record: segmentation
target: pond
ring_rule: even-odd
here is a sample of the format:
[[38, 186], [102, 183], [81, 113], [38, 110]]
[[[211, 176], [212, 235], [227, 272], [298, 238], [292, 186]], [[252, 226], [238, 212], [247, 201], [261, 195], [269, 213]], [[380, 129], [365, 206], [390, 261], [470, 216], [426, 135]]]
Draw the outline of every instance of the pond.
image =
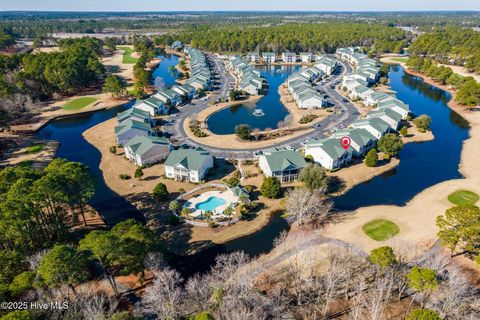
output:
[[[171, 54], [167, 54], [163, 52], [159, 52], [161, 53], [156, 57], [161, 59], [161, 62], [152, 73], [153, 83], [155, 87], [162, 82], [164, 87], [168, 88], [175, 84], [176, 84], [177, 74], [178, 71], [175, 69], [174, 73], [169, 70], [170, 67], [174, 67], [178, 64], [179, 58], [178, 56]], [[163, 79], [162, 80], [157, 79]]]
[[399, 154], [400, 164], [394, 169], [372, 179], [353, 188], [343, 195], [334, 199], [336, 208], [340, 210], [354, 210], [360, 207], [386, 204], [403, 205], [424, 189], [446, 180], [463, 178], [459, 171], [460, 155], [463, 142], [468, 136], [469, 123], [455, 112], [450, 109], [447, 104], [451, 97], [449, 93], [426, 83], [420, 78], [407, 74], [401, 67], [393, 67], [389, 75], [392, 89], [397, 92], [397, 97], [409, 105], [412, 112], [417, 115], [428, 114], [432, 119], [431, 129], [435, 137], [432, 141], [407, 144]]
[[[223, 109], [211, 115], [207, 120], [208, 127], [213, 133], [221, 135], [234, 133], [235, 127], [240, 124], [248, 124], [254, 129], [264, 130], [269, 128], [274, 129], [278, 128], [279, 122], [283, 122], [289, 113], [280, 100], [280, 96], [278, 92], [279, 87], [291, 74], [300, 70], [301, 66], [264, 66], [262, 67], [257, 67], [263, 77], [267, 80], [269, 87], [267, 94], [256, 103], [238, 105]], [[259, 110], [263, 111], [263, 115]]]

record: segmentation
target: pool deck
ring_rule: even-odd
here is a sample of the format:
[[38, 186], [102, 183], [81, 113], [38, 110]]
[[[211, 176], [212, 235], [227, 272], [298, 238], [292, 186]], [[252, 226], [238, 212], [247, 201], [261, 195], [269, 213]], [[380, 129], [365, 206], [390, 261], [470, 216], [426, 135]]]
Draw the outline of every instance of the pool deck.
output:
[[215, 210], [212, 210], [213, 218], [217, 218], [224, 217], [223, 212], [225, 209], [235, 203], [238, 203], [239, 201], [238, 197], [233, 194], [229, 189], [222, 191], [214, 190], [216, 191], [209, 191], [202, 194], [198, 196], [188, 200], [185, 206], [191, 209], [190, 217], [199, 218], [204, 211], [202, 210], [196, 209], [196, 205], [207, 200], [211, 197], [217, 197], [223, 199], [225, 203], [215, 208]]

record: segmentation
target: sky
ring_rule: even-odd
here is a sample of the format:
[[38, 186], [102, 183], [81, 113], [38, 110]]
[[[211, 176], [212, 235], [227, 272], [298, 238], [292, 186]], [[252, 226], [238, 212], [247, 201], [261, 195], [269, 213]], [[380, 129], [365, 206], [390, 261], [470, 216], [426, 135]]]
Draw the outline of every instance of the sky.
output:
[[178, 1], [166, 0], [0, 0], [0, 11], [23, 10], [38, 11], [223, 11], [236, 10], [249, 11], [253, 10], [270, 11], [388, 11], [420, 11], [430, 10], [434, 11], [441, 10], [480, 10], [480, 0], [371, 0], [275, 0], [182, 0]]

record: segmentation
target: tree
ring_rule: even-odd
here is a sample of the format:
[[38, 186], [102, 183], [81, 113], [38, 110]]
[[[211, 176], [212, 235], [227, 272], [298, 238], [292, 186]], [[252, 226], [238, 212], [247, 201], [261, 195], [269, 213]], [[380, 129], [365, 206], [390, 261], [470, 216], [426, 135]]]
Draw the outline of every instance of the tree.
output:
[[230, 90], [229, 95], [229, 100], [232, 101], [236, 101], [238, 96], [238, 92], [235, 90]]
[[424, 114], [419, 116], [414, 119], [414, 123], [420, 132], [424, 132], [430, 129], [431, 119], [429, 116]]
[[380, 151], [382, 151], [389, 158], [397, 155], [399, 151], [403, 148], [403, 143], [399, 137], [395, 134], [391, 133], [387, 133], [380, 138], [377, 145]]
[[25, 271], [21, 273], [15, 276], [15, 277], [8, 287], [10, 294], [14, 297], [18, 297], [24, 294], [24, 293], [32, 288], [35, 280], [36, 276], [35, 272], [29, 271]]
[[178, 211], [180, 207], [179, 203], [177, 202], [179, 201], [174, 200], [169, 203], [169, 210], [173, 212], [174, 213], [178, 212]]
[[452, 254], [460, 244], [461, 249], [470, 254], [480, 254], [480, 208], [471, 204], [466, 204], [464, 205], [455, 206], [446, 210], [445, 216], [438, 216], [436, 222], [436, 223], [440, 230], [437, 234], [440, 239], [442, 244], [451, 250]]
[[234, 177], [230, 177], [230, 178], [224, 180], [225, 184], [230, 188], [237, 186], [240, 182], [238, 178]]
[[400, 130], [400, 134], [404, 137], [406, 137], [408, 134], [408, 130], [407, 126], [403, 126]]
[[397, 260], [392, 248], [388, 246], [383, 246], [372, 250], [368, 258], [369, 261], [381, 267], [382, 268], [386, 268], [393, 265], [397, 263]]
[[104, 86], [103, 87], [103, 91], [112, 94], [113, 98], [118, 98], [125, 95], [126, 91], [126, 85], [124, 81], [119, 76], [113, 75], [109, 75], [105, 80]]
[[285, 216], [288, 222], [292, 223], [296, 221], [299, 226], [309, 222], [323, 223], [332, 207], [331, 203], [323, 200], [321, 195], [317, 192], [313, 192], [306, 188], [295, 188], [287, 193]]
[[235, 127], [235, 132], [238, 137], [242, 140], [250, 140], [251, 138], [252, 129], [249, 125], [245, 124], [240, 124]]
[[158, 183], [153, 190], [153, 196], [157, 201], [162, 202], [168, 200], [169, 194], [168, 190], [166, 185], [162, 183]]
[[204, 311], [200, 313], [191, 318], [191, 320], [215, 320], [215, 319], [208, 311]]
[[409, 287], [419, 292], [429, 290], [435, 290], [438, 286], [437, 274], [434, 270], [426, 268], [422, 268], [415, 265], [407, 275], [408, 283]]
[[281, 194], [281, 184], [279, 180], [275, 177], [265, 177], [260, 188], [260, 191], [263, 196], [267, 198], [274, 199], [279, 198]]
[[365, 165], [369, 167], [374, 167], [376, 166], [378, 161], [378, 157], [377, 150], [375, 149], [371, 149], [367, 154], [364, 160]]
[[306, 187], [311, 191], [313, 191], [321, 188], [325, 190], [328, 186], [330, 180], [324, 168], [317, 164], [313, 163], [314, 164], [309, 164], [300, 171], [299, 176], [299, 181], [303, 182]]
[[141, 178], [144, 174], [142, 169], [143, 168], [140, 167], [136, 168], [136, 169], [134, 174], [135, 178], [141, 179]]
[[409, 314], [406, 318], [406, 320], [441, 320], [441, 319], [437, 312], [431, 310], [425, 309], [422, 310], [418, 309], [411, 312]]
[[180, 275], [177, 271], [170, 269], [164, 269], [155, 272], [155, 277], [152, 284], [146, 288], [143, 299], [144, 303], [153, 310], [159, 319], [177, 319], [182, 318], [181, 316], [183, 312], [181, 301], [183, 297], [183, 291], [180, 286], [182, 279]]
[[37, 271], [43, 282], [49, 287], [57, 287], [63, 284], [68, 285], [75, 294], [74, 286], [89, 279], [89, 274], [87, 266], [88, 262], [87, 258], [84, 252], [80, 252], [73, 248], [65, 245], [56, 245], [43, 256]]
[[80, 250], [88, 252], [100, 265], [103, 269], [106, 277], [115, 293], [118, 293], [115, 277], [116, 273], [125, 275], [133, 273], [135, 274], [140, 273], [143, 277], [145, 269], [144, 262], [149, 252], [155, 251], [159, 248], [159, 244], [154, 234], [142, 225], [132, 219], [120, 222], [108, 231], [103, 231], [97, 230], [89, 232], [79, 243]]
[[28, 310], [17, 310], [15, 311], [9, 312], [9, 313], [1, 317], [0, 320], [31, 320], [35, 319]]

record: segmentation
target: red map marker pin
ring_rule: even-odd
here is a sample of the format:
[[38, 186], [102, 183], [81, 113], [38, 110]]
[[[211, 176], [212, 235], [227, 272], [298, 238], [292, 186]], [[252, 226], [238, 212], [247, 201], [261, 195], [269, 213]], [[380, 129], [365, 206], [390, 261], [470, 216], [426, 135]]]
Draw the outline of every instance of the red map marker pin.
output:
[[346, 150], [348, 149], [351, 143], [351, 139], [347, 136], [345, 136], [341, 138], [340, 141], [341, 146]]

